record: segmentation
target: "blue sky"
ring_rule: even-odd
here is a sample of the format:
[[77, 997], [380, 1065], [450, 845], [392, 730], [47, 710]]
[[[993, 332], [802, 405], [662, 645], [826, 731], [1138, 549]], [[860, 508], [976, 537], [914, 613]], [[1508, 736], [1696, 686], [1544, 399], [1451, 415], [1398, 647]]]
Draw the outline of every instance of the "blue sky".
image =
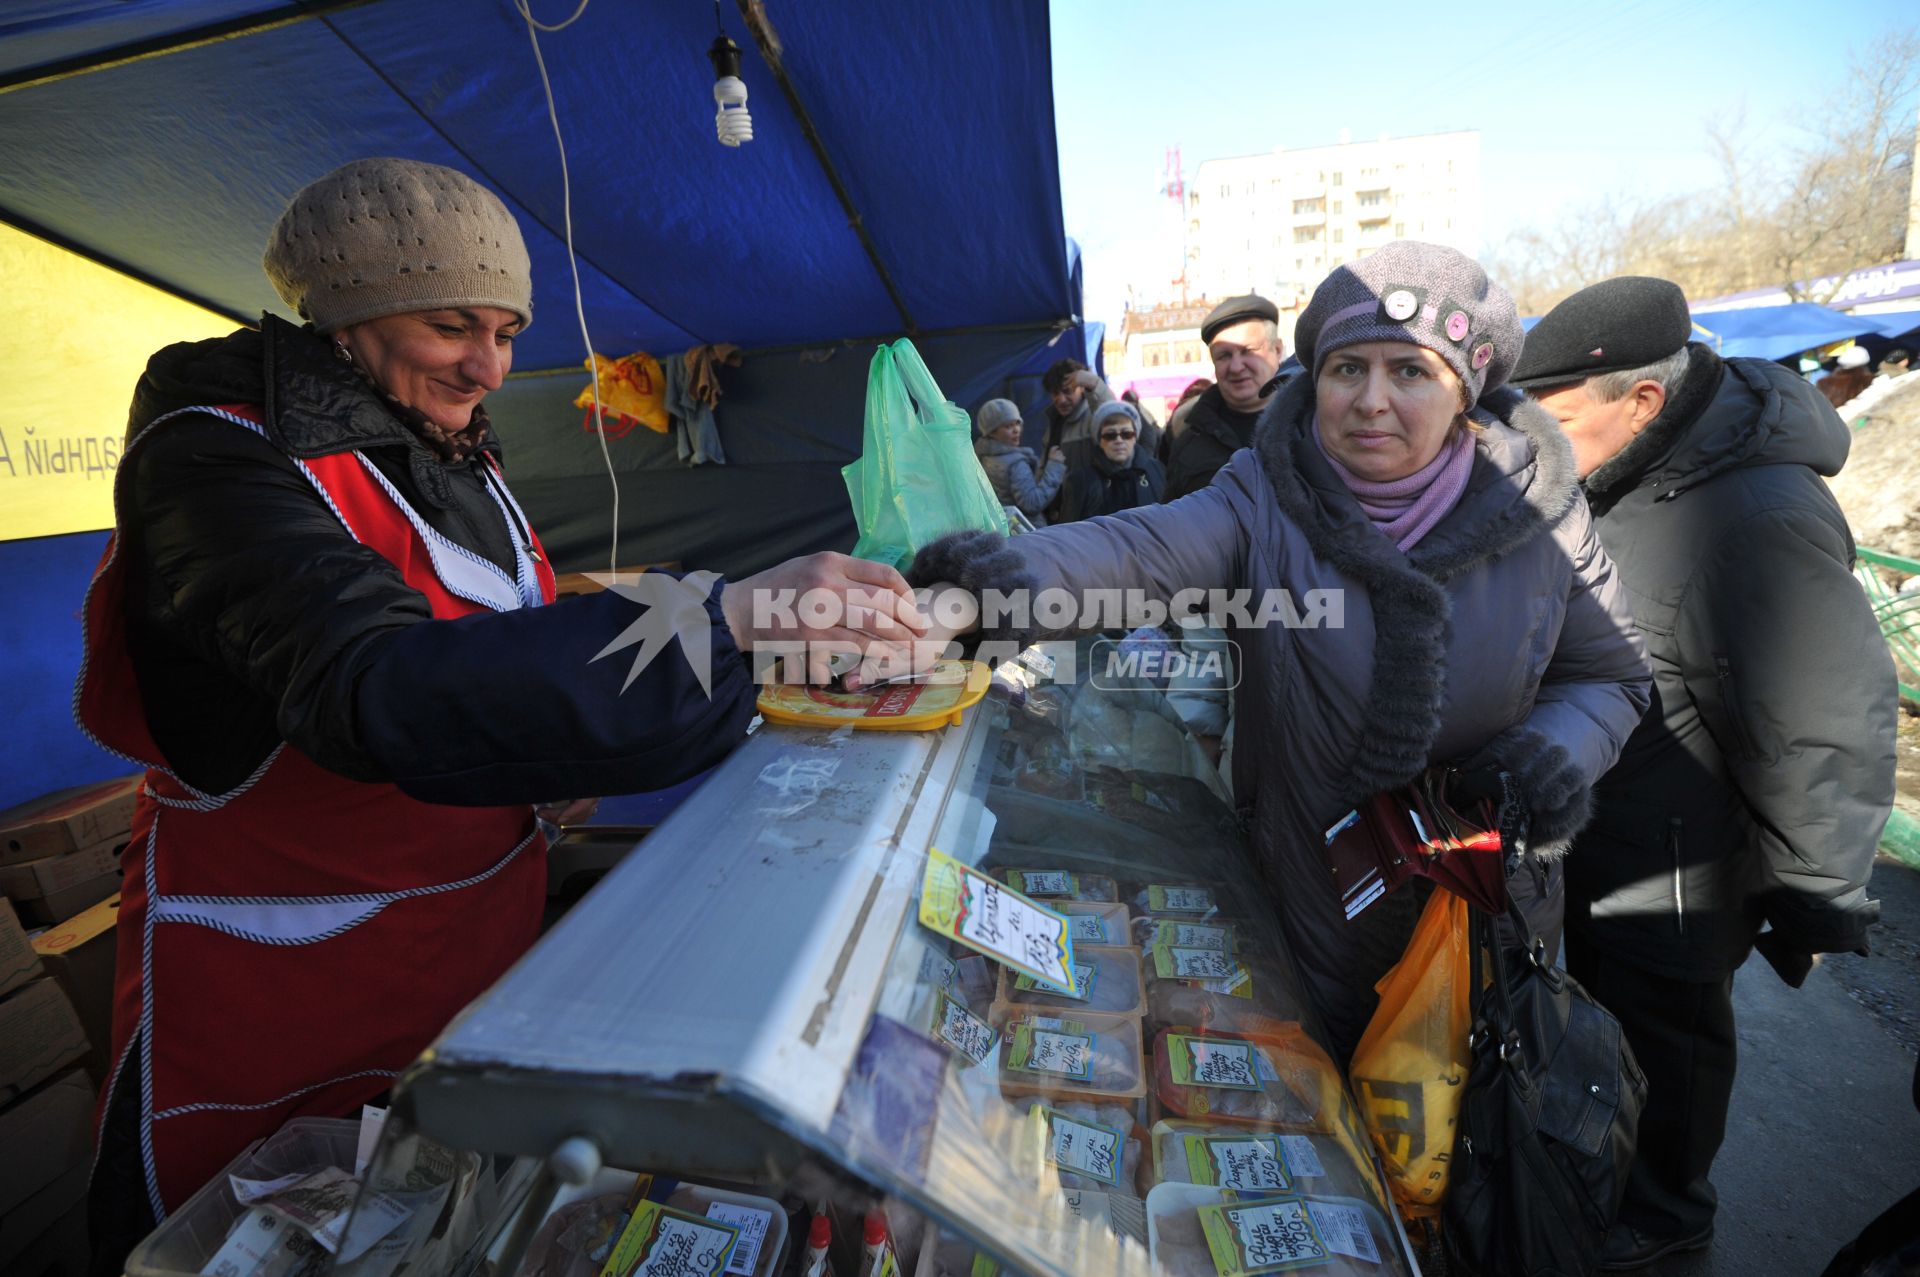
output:
[[1802, 124], [1845, 85], [1848, 52], [1900, 23], [1902, 5], [1889, 0], [1832, 0], [1817, 6], [1768, 0], [1628, 0], [1615, 4], [1482, 2], [1479, 6], [1376, 3], [1277, 4], [1226, 0], [1051, 0], [1055, 107], [1066, 229], [1085, 250], [1088, 317], [1117, 322], [1128, 275], [1160, 279], [1178, 273], [1177, 221], [1160, 188], [1165, 148], [1179, 143], [1188, 176], [1207, 158], [1334, 143], [1343, 127], [1356, 139], [1476, 128], [1481, 130], [1488, 250], [1518, 226], [1548, 223], [1610, 192], [1642, 197], [1716, 188], [1719, 177], [1705, 149], [1705, 121], [1744, 101], [1751, 137], [1787, 149], [1806, 137]]

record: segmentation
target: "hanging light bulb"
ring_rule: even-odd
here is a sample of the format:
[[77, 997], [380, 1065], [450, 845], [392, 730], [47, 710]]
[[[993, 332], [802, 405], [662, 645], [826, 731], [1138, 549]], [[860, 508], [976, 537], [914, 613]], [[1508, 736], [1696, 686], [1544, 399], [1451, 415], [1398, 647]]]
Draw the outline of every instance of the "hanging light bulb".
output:
[[736, 148], [742, 143], [752, 140], [752, 121], [746, 106], [748, 95], [747, 87], [740, 78], [741, 48], [732, 40], [721, 33], [707, 52], [717, 76], [713, 91], [717, 109], [715, 121], [718, 140], [722, 145]]

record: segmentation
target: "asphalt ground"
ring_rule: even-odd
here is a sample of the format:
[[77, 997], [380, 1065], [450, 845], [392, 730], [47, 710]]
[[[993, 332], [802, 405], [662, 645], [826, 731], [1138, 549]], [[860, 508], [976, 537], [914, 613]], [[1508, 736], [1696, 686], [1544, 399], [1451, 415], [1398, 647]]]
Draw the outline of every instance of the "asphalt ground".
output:
[[1735, 977], [1735, 998], [1740, 1057], [1727, 1139], [1712, 1176], [1721, 1197], [1714, 1241], [1708, 1250], [1671, 1258], [1644, 1270], [1656, 1277], [1817, 1277], [1839, 1249], [1888, 1206], [1920, 1186], [1920, 1117], [1912, 1098], [1916, 1047], [1920, 1045], [1920, 873], [1883, 854], [1877, 861], [1869, 892], [1882, 901], [1882, 921], [1874, 929], [1871, 957], [1827, 957], [1798, 991], [1788, 987], [1756, 956]]

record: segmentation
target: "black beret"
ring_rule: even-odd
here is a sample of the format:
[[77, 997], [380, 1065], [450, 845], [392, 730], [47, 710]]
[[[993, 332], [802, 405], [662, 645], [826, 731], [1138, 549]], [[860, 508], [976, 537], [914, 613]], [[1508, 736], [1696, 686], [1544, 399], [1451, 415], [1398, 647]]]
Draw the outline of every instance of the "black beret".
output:
[[1692, 332], [1691, 318], [1683, 291], [1669, 280], [1640, 276], [1623, 276], [1592, 285], [1561, 301], [1527, 333], [1521, 358], [1511, 378], [1512, 385], [1529, 389], [1582, 380], [1592, 376], [1642, 367], [1674, 354], [1688, 343]]
[[1209, 343], [1218, 332], [1227, 327], [1250, 320], [1278, 321], [1278, 310], [1273, 302], [1254, 294], [1247, 294], [1226, 299], [1214, 307], [1205, 318], [1200, 330], [1202, 341]]

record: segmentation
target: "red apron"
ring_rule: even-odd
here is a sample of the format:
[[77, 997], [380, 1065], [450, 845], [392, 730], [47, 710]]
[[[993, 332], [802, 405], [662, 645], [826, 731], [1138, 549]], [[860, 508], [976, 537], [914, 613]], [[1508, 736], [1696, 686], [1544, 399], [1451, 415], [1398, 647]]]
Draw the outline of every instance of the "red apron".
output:
[[[340, 1115], [384, 1091], [457, 1012], [501, 975], [536, 938], [545, 892], [545, 845], [527, 805], [467, 808], [418, 803], [393, 785], [359, 783], [329, 772], [284, 742], [245, 781], [226, 794], [203, 794], [173, 776], [148, 730], [125, 639], [125, 575], [114, 535], [92, 582], [85, 605], [86, 651], [75, 699], [76, 718], [98, 744], [149, 767], [124, 860], [113, 1025], [115, 1069], [105, 1093], [111, 1097], [131, 1044], [140, 1041], [140, 1136], [148, 1193], [158, 1219], [178, 1206], [244, 1147], [296, 1115]], [[553, 573], [496, 471], [485, 475], [517, 545], [517, 580], [433, 531], [360, 453], [295, 461], [354, 538], [389, 559], [441, 620], [552, 601]], [[257, 407], [182, 409], [218, 417], [262, 434]]]

